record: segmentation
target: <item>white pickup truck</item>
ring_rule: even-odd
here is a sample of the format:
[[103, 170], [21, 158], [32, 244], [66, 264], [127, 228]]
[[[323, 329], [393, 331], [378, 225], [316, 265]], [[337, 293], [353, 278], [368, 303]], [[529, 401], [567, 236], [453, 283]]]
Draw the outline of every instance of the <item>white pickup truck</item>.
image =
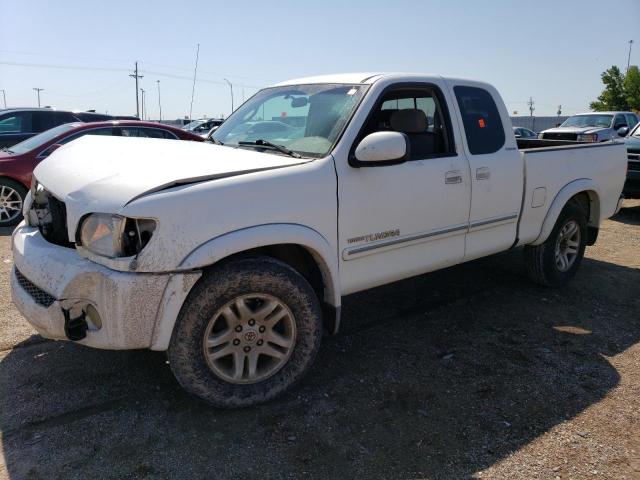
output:
[[529, 149], [519, 150], [507, 111], [497, 91], [487, 83], [416, 74], [347, 74], [294, 80], [263, 89], [247, 101], [212, 135], [210, 143], [172, 142], [156, 139], [84, 137], [59, 149], [36, 168], [34, 182], [25, 202], [25, 221], [13, 232], [12, 296], [17, 307], [43, 336], [106, 349], [148, 348], [167, 352], [171, 368], [182, 387], [217, 407], [240, 407], [274, 398], [301, 378], [317, 354], [323, 331], [338, 331], [342, 296], [521, 246], [531, 279], [543, 285], [561, 286], [575, 274], [587, 245], [594, 244], [601, 222], [617, 211], [625, 178], [626, 146], [611, 142], [594, 145], [526, 140]]

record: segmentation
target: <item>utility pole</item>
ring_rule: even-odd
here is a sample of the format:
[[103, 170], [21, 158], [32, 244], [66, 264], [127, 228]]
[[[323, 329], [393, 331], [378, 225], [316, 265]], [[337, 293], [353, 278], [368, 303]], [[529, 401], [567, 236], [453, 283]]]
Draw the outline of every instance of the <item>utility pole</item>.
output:
[[41, 105], [40, 98], [40, 92], [44, 90], [44, 88], [40, 88], [34, 87], [33, 90], [35, 90], [37, 93], [38, 105], [39, 109]]
[[160, 80], [157, 80], [158, 97], [159, 113], [159, 120], [161, 123], [162, 119], [161, 98], [160, 89]]
[[560, 122], [560, 118], [562, 111], [562, 106], [560, 105], [558, 106], [557, 115], [557, 121], [558, 125], [555, 126], [559, 126]]
[[141, 106], [142, 120], [146, 119], [145, 118], [145, 90], [142, 88], [140, 88], [141, 94]]
[[6, 94], [4, 89], [1, 90], [3, 94], [4, 107], [5, 109], [7, 108], [6, 99]]
[[231, 82], [228, 79], [224, 78], [223, 80], [229, 85], [231, 94], [231, 113], [233, 113], [234, 109], [234, 101], [233, 86]]
[[191, 122], [192, 118], [192, 111], [194, 96], [196, 80], [198, 62], [199, 54], [199, 42], [197, 45], [196, 60], [195, 64], [193, 81], [192, 92], [190, 107], [189, 115], [189, 119]]
[[627, 71], [626, 69], [627, 73], [630, 65], [630, 59], [631, 55], [632, 45], [634, 41], [633, 40], [629, 40], [629, 49], [628, 54]]
[[533, 97], [530, 97], [528, 102], [527, 103], [530, 112], [530, 116], [532, 119], [531, 130], [535, 131], [535, 118], [533, 117], [533, 113], [535, 109], [534, 106], [534, 102], [532, 98]]
[[139, 100], [138, 91], [139, 87], [138, 86], [138, 80], [144, 77], [142, 76], [144, 75], [139, 75], [138, 72], [138, 63], [136, 60], [135, 65], [134, 73], [129, 75], [131, 77], [135, 79], [136, 97], [136, 115], [139, 119], [140, 117]]

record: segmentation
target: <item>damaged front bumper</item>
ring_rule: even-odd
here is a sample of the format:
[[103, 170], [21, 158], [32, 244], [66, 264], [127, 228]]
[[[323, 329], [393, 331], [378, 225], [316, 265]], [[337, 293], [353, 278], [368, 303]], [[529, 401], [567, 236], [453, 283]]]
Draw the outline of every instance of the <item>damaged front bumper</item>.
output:
[[[59, 246], [46, 241], [37, 228], [20, 224], [13, 233], [12, 240], [14, 266], [11, 276], [12, 299], [17, 308], [42, 336], [53, 339], [69, 339], [88, 346], [106, 349], [120, 349], [153, 348], [155, 343], [154, 331], [158, 322], [168, 315], [172, 317], [168, 319], [171, 326], [190, 288], [199, 276], [200, 272], [146, 274], [114, 271], [80, 256], [75, 249]], [[166, 342], [159, 349], [166, 348]], [[176, 290], [175, 285], [182, 286]]]

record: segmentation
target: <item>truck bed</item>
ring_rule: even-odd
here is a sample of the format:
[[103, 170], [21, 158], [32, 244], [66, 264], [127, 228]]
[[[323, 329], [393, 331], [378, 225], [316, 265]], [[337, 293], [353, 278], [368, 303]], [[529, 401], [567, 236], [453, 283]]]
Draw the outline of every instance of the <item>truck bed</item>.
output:
[[583, 182], [590, 192], [590, 212], [589, 225], [598, 228], [602, 220], [613, 215], [617, 207], [620, 193], [625, 182], [626, 146], [620, 142], [586, 143], [567, 141], [545, 140], [517, 140], [524, 166], [524, 189], [522, 209], [518, 234], [519, 244], [535, 243], [540, 233], [546, 217], [555, 200], [568, 185], [575, 182]]

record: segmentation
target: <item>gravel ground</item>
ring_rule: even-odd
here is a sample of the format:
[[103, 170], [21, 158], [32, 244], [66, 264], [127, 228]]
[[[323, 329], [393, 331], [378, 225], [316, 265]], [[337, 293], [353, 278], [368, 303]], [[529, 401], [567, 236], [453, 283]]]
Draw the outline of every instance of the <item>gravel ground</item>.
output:
[[127, 478], [136, 479], [185, 478], [469, 478], [539, 479], [574, 478], [640, 479], [640, 201], [627, 201], [623, 212], [603, 225], [597, 245], [591, 248], [575, 280], [560, 291], [537, 287], [526, 280], [519, 251], [503, 254], [351, 296], [344, 301], [343, 331], [337, 336], [326, 338], [316, 363], [303, 383], [289, 394], [264, 406], [237, 411], [214, 411], [183, 392], [172, 377], [162, 353], [143, 351], [116, 352], [92, 350], [67, 342], [50, 342], [38, 337], [10, 303], [8, 280], [11, 263], [9, 231], [0, 231], [0, 478], [21, 479]]

